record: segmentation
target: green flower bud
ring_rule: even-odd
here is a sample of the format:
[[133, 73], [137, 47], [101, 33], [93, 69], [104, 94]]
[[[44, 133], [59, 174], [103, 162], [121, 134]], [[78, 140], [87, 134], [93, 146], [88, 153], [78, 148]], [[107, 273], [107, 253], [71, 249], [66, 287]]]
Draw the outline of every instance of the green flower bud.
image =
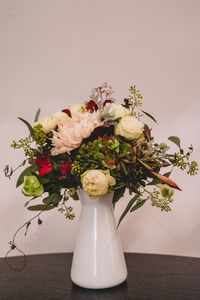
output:
[[163, 197], [168, 198], [172, 196], [173, 196], [174, 192], [174, 191], [175, 190], [166, 184], [157, 184], [156, 186], [160, 189], [161, 193], [161, 194]]
[[22, 193], [26, 196], [30, 196], [39, 197], [43, 194], [44, 190], [43, 186], [40, 183], [36, 176], [30, 175], [32, 176], [24, 176], [24, 188], [23, 186]]

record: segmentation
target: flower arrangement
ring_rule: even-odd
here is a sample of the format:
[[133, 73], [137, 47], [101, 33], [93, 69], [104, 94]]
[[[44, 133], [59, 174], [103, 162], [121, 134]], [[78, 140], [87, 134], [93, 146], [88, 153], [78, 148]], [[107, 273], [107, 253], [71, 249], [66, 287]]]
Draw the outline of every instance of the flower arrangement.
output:
[[[37, 112], [33, 125], [23, 119], [18, 118], [28, 126], [29, 136], [13, 142], [11, 146], [15, 149], [23, 149], [26, 157], [20, 166], [14, 170], [7, 165], [4, 170], [6, 176], [10, 178], [15, 170], [28, 164], [18, 178], [16, 186], [22, 186], [22, 193], [30, 199], [24, 204], [30, 211], [38, 211], [35, 217], [25, 223], [26, 233], [32, 220], [38, 218], [38, 224], [42, 223], [40, 216], [42, 212], [52, 209], [56, 209], [71, 221], [74, 217], [73, 207], [68, 205], [70, 197], [75, 200], [79, 199], [77, 192], [79, 188], [84, 190], [93, 198], [98, 198], [107, 193], [113, 192], [113, 206], [119, 201], [127, 189], [132, 196], [119, 220], [119, 225], [128, 212], [132, 212], [141, 207], [148, 201], [153, 205], [167, 212], [171, 210], [170, 205], [173, 200], [174, 189], [181, 190], [175, 182], [170, 178], [174, 167], [184, 170], [190, 175], [196, 175], [199, 167], [195, 161], [190, 161], [190, 156], [193, 150], [191, 145], [187, 152], [181, 148], [180, 139], [174, 135], [168, 138], [169, 142], [175, 143], [177, 147], [177, 152], [169, 154], [169, 146], [165, 143], [158, 144], [154, 141], [151, 128], [140, 120], [144, 114], [157, 123], [153, 116], [141, 109], [143, 96], [133, 85], [129, 90], [130, 94], [122, 104], [118, 104], [113, 95], [113, 88], [106, 83], [93, 90], [89, 100], [81, 104], [74, 104], [40, 120], [40, 108]], [[11, 243], [11, 250], [16, 248], [15, 235]], [[161, 172], [166, 167], [172, 167], [168, 172]], [[42, 198], [38, 204], [38, 198]]]

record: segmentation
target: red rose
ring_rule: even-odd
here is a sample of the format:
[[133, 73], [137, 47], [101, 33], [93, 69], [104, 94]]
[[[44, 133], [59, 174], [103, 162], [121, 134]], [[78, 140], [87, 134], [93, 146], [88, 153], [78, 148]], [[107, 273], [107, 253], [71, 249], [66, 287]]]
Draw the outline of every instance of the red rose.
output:
[[64, 109], [61, 111], [65, 113], [71, 118], [72, 116], [71, 115], [71, 111], [68, 109]]
[[36, 163], [39, 167], [39, 175], [42, 176], [43, 176], [49, 173], [53, 170], [51, 161], [48, 155], [47, 155], [43, 157], [42, 156], [38, 156], [36, 159]]
[[94, 102], [96, 101], [91, 100], [85, 104], [87, 111], [93, 112], [98, 110], [98, 107], [96, 103]]
[[68, 172], [72, 169], [72, 164], [69, 162], [67, 161], [65, 162], [60, 165], [61, 169], [61, 172], [63, 176], [67, 176]]

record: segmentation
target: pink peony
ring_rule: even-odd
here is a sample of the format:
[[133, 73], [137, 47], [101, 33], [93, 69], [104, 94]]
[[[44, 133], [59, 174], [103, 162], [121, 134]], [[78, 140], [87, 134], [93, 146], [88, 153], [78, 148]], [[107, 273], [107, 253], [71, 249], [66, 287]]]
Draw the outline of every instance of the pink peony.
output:
[[100, 122], [100, 117], [98, 112], [91, 113], [85, 112], [86, 113], [79, 114], [74, 117], [70, 118], [68, 118], [64, 124], [58, 126], [58, 127], [57, 131], [52, 131], [53, 133], [53, 137], [51, 140], [54, 147], [50, 150], [52, 155], [56, 155], [64, 153], [69, 153], [73, 150], [77, 148], [81, 145], [82, 140], [89, 137], [94, 129], [102, 124]]

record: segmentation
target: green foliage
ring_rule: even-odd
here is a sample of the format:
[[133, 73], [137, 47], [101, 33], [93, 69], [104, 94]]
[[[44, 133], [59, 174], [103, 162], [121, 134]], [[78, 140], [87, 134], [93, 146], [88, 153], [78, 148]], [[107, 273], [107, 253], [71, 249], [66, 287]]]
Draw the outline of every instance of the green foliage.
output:
[[171, 136], [167, 139], [169, 140], [175, 144], [180, 148], [180, 141], [179, 137], [175, 136]]
[[179, 153], [176, 153], [169, 158], [171, 162], [174, 166], [178, 167], [182, 170], [187, 170], [187, 174], [192, 175], [190, 176], [198, 174], [198, 170], [199, 170], [197, 162], [195, 161], [190, 162], [190, 156], [193, 150], [193, 146], [189, 147], [189, 151], [185, 154], [183, 149], [180, 149]]
[[39, 118], [40, 112], [40, 108], [39, 108], [36, 113], [34, 120], [34, 122], [37, 122]]
[[48, 139], [46, 134], [44, 133], [42, 129], [42, 125], [40, 124], [36, 124], [38, 125], [34, 126], [34, 130], [32, 136], [33, 141], [35, 141], [38, 147], [37, 151], [38, 150], [40, 152], [44, 151], [46, 149], [44, 149], [46, 145], [47, 141], [47, 139]]
[[35, 175], [35, 173], [38, 169], [38, 166], [30, 165], [32, 166], [27, 167], [20, 175], [18, 178], [16, 185], [16, 187], [20, 186], [24, 181], [24, 177], [27, 176]]
[[132, 212], [136, 210], [141, 207], [146, 203], [147, 199], [138, 199], [138, 201], [136, 205], [131, 208], [130, 212]]
[[160, 191], [156, 190], [156, 188], [154, 188], [154, 190], [150, 193], [149, 191], [149, 194], [147, 198], [148, 199], [152, 202], [152, 206], [155, 206], [161, 209], [161, 211], [167, 211], [165, 212], [171, 211], [170, 204], [171, 203], [173, 202], [172, 196], [166, 197], [161, 197], [161, 195]]
[[17, 118], [22, 121], [28, 128], [30, 133], [30, 135], [32, 135], [34, 131], [33, 128], [30, 124], [28, 124], [30, 123], [25, 120], [19, 117]]
[[156, 123], [157, 123], [156, 119], [150, 114], [142, 110], [141, 111], [150, 118]]
[[38, 220], [38, 225], [41, 225], [43, 222], [39, 217]]
[[124, 186], [120, 187], [122, 188], [116, 189], [115, 188], [114, 193], [112, 201], [114, 205], [122, 196], [123, 198], [124, 192], [125, 194], [126, 187]]
[[11, 147], [15, 149], [20, 149], [21, 147], [24, 151], [26, 157], [33, 158], [35, 156], [36, 152], [36, 150], [31, 148], [32, 138], [30, 135], [29, 137], [23, 138], [22, 138], [16, 142], [16, 141], [13, 140], [12, 145], [11, 143]]
[[54, 208], [54, 206], [50, 204], [49, 205], [39, 204], [38, 205], [30, 206], [29, 205], [28, 210], [33, 211], [46, 211], [50, 210]]
[[137, 200], [139, 196], [140, 195], [137, 195], [133, 197], [128, 203], [126, 207], [119, 220], [117, 227], [118, 227], [124, 218], [130, 210], [133, 205]]

